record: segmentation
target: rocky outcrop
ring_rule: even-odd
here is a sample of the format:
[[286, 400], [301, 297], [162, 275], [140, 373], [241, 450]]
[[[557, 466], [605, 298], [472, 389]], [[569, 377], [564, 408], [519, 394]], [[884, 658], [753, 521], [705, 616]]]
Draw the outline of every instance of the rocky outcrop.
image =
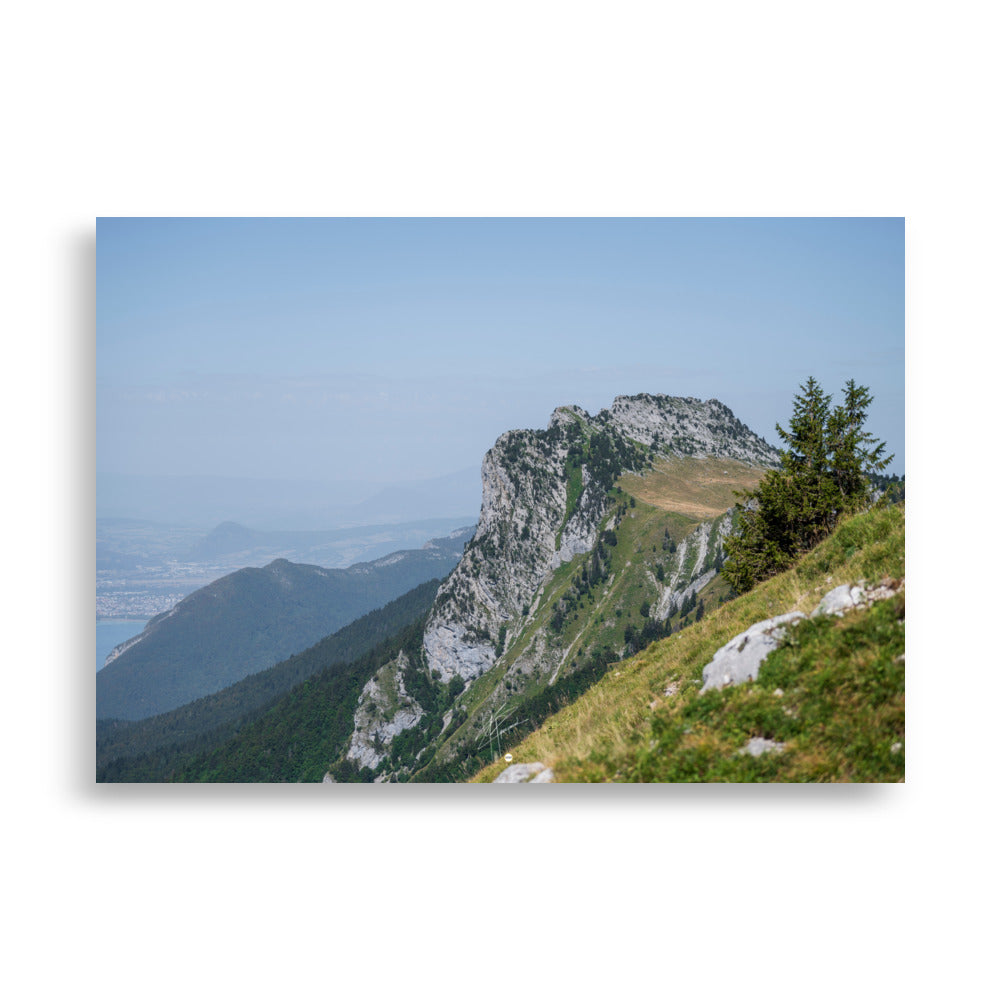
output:
[[409, 661], [402, 651], [395, 660], [383, 666], [366, 684], [360, 696], [354, 719], [354, 729], [346, 755], [347, 759], [361, 768], [376, 769], [386, 755], [389, 745], [394, 737], [417, 724], [424, 713], [418, 703], [408, 695], [404, 685], [403, 673]]
[[[704, 667], [702, 692], [757, 679], [759, 668], [768, 654], [778, 647], [787, 627], [795, 624], [806, 617], [802, 612], [793, 611], [754, 624], [718, 649], [709, 664]], [[875, 601], [891, 597], [905, 586], [904, 581], [887, 580], [867, 588], [864, 581], [838, 586], [825, 594], [810, 617], [833, 614], [839, 616], [849, 609], [869, 606]]]
[[[520, 617], [554, 570], [566, 561], [595, 547], [600, 523], [611, 507], [608, 489], [623, 471], [639, 471], [655, 457], [676, 454], [725, 457], [768, 465], [777, 463], [777, 451], [743, 425], [719, 401], [647, 395], [620, 397], [594, 417], [575, 405], [557, 408], [544, 431], [511, 431], [501, 436], [487, 454], [482, 466], [483, 500], [478, 528], [458, 565], [441, 589], [427, 627], [424, 645], [429, 668], [446, 680], [457, 675], [470, 681], [495, 663], [500, 628]], [[685, 572], [669, 581], [670, 597], [658, 605], [661, 615], [680, 604], [696, 577], [704, 579], [732, 523], [730, 514], [721, 527], [706, 524], [682, 543], [677, 565]]]
[[732, 639], [717, 651], [712, 660], [703, 670], [703, 692], [713, 688], [722, 688], [731, 684], [737, 684], [756, 679], [761, 664], [768, 654], [777, 648], [785, 632], [786, 626], [806, 617], [800, 612], [795, 611], [756, 623]]
[[826, 614], [832, 614], [840, 617], [847, 611], [856, 608], [869, 606], [876, 601], [887, 599], [905, 588], [905, 581], [886, 579], [875, 585], [868, 586], [864, 580], [855, 583], [838, 586], [825, 594], [809, 617], [815, 617]]
[[736, 418], [730, 409], [717, 400], [702, 401], [697, 399], [642, 394], [631, 397], [616, 397], [609, 411], [601, 411], [597, 419], [611, 423], [621, 432], [644, 444], [691, 456], [711, 456], [726, 457], [752, 463], [772, 466], [777, 464], [777, 452]]

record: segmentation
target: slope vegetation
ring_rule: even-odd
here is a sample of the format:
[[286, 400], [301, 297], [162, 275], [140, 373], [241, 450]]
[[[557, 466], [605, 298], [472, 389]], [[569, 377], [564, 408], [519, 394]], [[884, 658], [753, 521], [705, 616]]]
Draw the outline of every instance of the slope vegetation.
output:
[[[809, 614], [833, 586], [859, 581], [901, 580], [904, 575], [905, 511], [901, 505], [864, 513], [841, 524], [836, 532], [789, 570], [715, 610], [679, 634], [658, 642], [613, 667], [584, 693], [523, 738], [517, 733], [493, 747], [495, 759], [474, 778], [491, 782], [506, 766], [501, 756], [508, 750], [517, 762], [540, 761], [552, 769], [558, 781], [899, 781], [904, 775], [904, 670], [905, 592], [840, 617], [813, 618], [789, 630], [782, 647], [765, 660], [756, 682], [701, 693], [703, 668], [721, 645], [756, 622], [794, 609]], [[772, 750], [759, 756], [745, 752], [753, 740], [769, 740]]]
[[652, 506], [699, 519], [712, 518], [722, 514], [734, 504], [734, 490], [750, 490], [758, 484], [763, 472], [761, 467], [734, 460], [713, 457], [699, 458], [683, 458], [658, 459], [650, 470], [641, 475], [630, 474], [622, 477], [619, 485], [630, 494]]

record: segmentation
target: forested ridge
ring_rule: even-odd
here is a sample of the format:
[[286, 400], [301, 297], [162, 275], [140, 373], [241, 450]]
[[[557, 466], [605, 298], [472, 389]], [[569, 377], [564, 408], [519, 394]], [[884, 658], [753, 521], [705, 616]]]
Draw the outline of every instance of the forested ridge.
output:
[[[416, 620], [423, 620], [433, 601], [441, 581], [432, 580], [422, 584], [387, 605], [360, 618], [301, 653], [269, 669], [258, 672], [217, 693], [149, 719], [138, 721], [100, 720], [97, 725], [97, 781], [166, 781], [196, 754], [206, 755], [282, 702], [283, 696], [312, 676], [322, 673], [328, 675], [319, 688], [338, 698], [349, 686], [332, 684], [334, 676], [353, 677], [357, 665], [363, 674], [370, 666], [368, 656], [374, 649], [395, 648], [399, 633]], [[217, 780], [270, 780], [237, 777]]]

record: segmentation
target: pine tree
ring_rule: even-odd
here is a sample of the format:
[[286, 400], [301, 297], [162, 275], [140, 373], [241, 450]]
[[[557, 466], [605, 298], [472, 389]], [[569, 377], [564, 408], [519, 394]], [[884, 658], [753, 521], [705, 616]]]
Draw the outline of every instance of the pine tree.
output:
[[844, 403], [835, 410], [828, 423], [828, 443], [832, 457], [832, 473], [842, 511], [854, 512], [870, 501], [872, 493], [872, 477], [886, 468], [893, 456], [883, 457], [885, 442], [877, 442], [873, 435], [862, 430], [872, 398], [868, 388], [856, 385], [853, 379], [847, 382], [844, 391]]

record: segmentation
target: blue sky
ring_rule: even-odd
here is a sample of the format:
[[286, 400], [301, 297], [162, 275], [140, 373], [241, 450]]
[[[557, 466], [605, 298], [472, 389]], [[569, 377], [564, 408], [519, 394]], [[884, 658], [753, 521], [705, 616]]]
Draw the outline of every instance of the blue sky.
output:
[[720, 399], [753, 429], [775, 444], [774, 424], [787, 422], [796, 388], [811, 374], [835, 396], [848, 377], [870, 387], [875, 397], [868, 426], [897, 455], [890, 471], [904, 472], [904, 225], [901, 219], [739, 220], [579, 219], [346, 219], [99, 219], [97, 226], [97, 448], [99, 476], [122, 474], [208, 475], [284, 479], [393, 481], [434, 477], [478, 466], [485, 451], [506, 428], [544, 426], [555, 406], [575, 402], [595, 414], [617, 395], [644, 392]]

